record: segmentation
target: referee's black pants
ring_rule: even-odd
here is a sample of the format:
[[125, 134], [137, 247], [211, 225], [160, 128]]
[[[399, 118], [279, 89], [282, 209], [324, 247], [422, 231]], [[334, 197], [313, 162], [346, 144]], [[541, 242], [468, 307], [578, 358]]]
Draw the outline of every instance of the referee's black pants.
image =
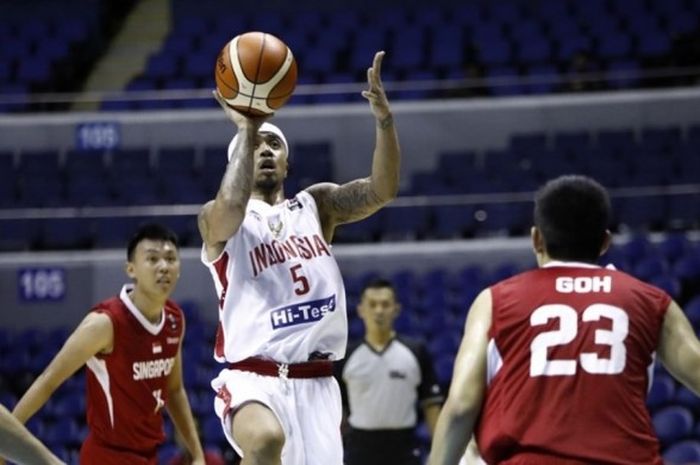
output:
[[346, 436], [345, 451], [345, 465], [421, 465], [420, 449], [413, 428], [403, 429], [396, 429], [364, 430], [351, 428]]

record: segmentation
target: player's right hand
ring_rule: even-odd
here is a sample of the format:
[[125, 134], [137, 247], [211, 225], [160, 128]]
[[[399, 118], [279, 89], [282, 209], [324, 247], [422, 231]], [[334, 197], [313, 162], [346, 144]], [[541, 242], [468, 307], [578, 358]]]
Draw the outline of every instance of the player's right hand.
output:
[[258, 116], [253, 116], [247, 115], [238, 111], [226, 103], [226, 101], [216, 88], [212, 93], [214, 97], [224, 111], [227, 117], [236, 125], [239, 130], [247, 127], [257, 132], [262, 123], [274, 115], [273, 114]]

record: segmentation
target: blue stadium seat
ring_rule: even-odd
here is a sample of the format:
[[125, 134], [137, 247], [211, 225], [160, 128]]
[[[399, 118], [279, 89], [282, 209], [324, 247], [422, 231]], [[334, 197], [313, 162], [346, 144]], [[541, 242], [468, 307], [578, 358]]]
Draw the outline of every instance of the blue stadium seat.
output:
[[46, 176], [35, 175], [24, 179], [20, 190], [19, 205], [26, 207], [56, 207], [62, 205], [64, 186], [58, 177], [52, 177]]
[[592, 138], [591, 133], [584, 131], [568, 131], [566, 132], [556, 132], [553, 139], [553, 148], [555, 153], [568, 154], [586, 153], [592, 146]]
[[21, 220], [0, 220], [0, 250], [9, 251], [24, 251], [36, 247], [40, 230], [40, 220], [33, 220], [23, 219]]
[[681, 232], [671, 232], [665, 234], [661, 240], [656, 246], [658, 250], [666, 259], [669, 263], [673, 263], [681, 257], [691, 250], [691, 245], [687, 237], [687, 235]]
[[[522, 79], [515, 68], [508, 66], [498, 66], [487, 69], [485, 77], [485, 82], [491, 94], [495, 96], [510, 96], [523, 94]], [[508, 61], [505, 58], [503, 62]]]
[[133, 173], [131, 176], [121, 179], [114, 179], [112, 183], [112, 188], [115, 194], [115, 203], [122, 206], [139, 205], [154, 205], [159, 204], [160, 196], [157, 184], [149, 177]]
[[163, 148], [157, 152], [156, 163], [157, 161], [157, 172], [158, 176], [178, 174], [190, 176], [194, 173], [195, 167], [195, 150], [191, 147], [185, 147], [183, 148]]
[[434, 32], [429, 47], [429, 65], [435, 67], [460, 67], [463, 63], [463, 48], [455, 46], [455, 44], [462, 44], [464, 40], [464, 35], [461, 28], [455, 25], [447, 25], [439, 28]]
[[649, 228], [654, 225], [663, 224], [666, 217], [667, 207], [666, 198], [662, 197], [629, 197], [621, 200], [616, 212], [618, 221], [623, 224], [634, 230]]
[[700, 328], [700, 295], [696, 295], [698, 296], [693, 297], [690, 301], [685, 304], [684, 309], [685, 314], [688, 319], [694, 328]]
[[91, 220], [84, 218], [63, 218], [50, 221], [45, 221], [43, 227], [40, 241], [43, 247], [47, 249], [89, 249], [91, 245]]
[[383, 239], [398, 240], [409, 240], [423, 237], [426, 233], [429, 227], [429, 220], [430, 210], [424, 206], [414, 206], [409, 209], [403, 208], [391, 208], [385, 209], [382, 218], [382, 224], [381, 231]]
[[214, 442], [218, 443], [226, 441], [222, 426], [221, 421], [218, 417], [214, 416], [210, 416], [202, 421], [202, 432], [203, 440], [209, 442]]
[[552, 44], [543, 36], [534, 36], [526, 39], [526, 40], [519, 42], [516, 48], [515, 57], [516, 61], [522, 64], [532, 64], [541, 63], [549, 61], [552, 55]]
[[670, 404], [674, 400], [675, 390], [676, 390], [674, 381], [670, 376], [659, 374], [654, 379], [650, 390], [647, 396], [647, 406], [653, 411], [655, 411]]
[[660, 31], [640, 31], [638, 38], [637, 53], [643, 57], [659, 57], [668, 54], [672, 48], [672, 44], [671, 40], [667, 34]]
[[622, 61], [615, 61], [609, 64], [606, 74], [608, 84], [611, 88], [616, 89], [634, 87], [638, 86], [641, 76], [640, 66], [636, 61], [628, 60], [624, 60]]
[[670, 274], [663, 274], [661, 275], [652, 277], [649, 281], [649, 283], [662, 289], [668, 293], [671, 297], [677, 300], [681, 296], [682, 286], [681, 282], [674, 276]]
[[673, 266], [673, 272], [680, 280], [692, 280], [700, 277], [700, 253], [694, 252], [679, 258]]
[[694, 413], [696, 417], [700, 414], [700, 398], [693, 392], [681, 384], [676, 391], [673, 401], [674, 403], [685, 407], [689, 409]]
[[404, 80], [412, 83], [413, 88], [400, 90], [395, 93], [396, 98], [404, 100], [417, 100], [429, 98], [431, 95], [432, 91], [426, 88], [421, 88], [422, 82], [420, 81], [433, 81], [438, 79], [436, 72], [429, 70], [413, 70], [406, 72]]
[[123, 149], [113, 152], [111, 156], [111, 161], [110, 172], [115, 178], [120, 179], [134, 175], [146, 176], [151, 173], [151, 167], [150, 154], [148, 149]]
[[48, 178], [58, 178], [61, 170], [58, 151], [54, 150], [48, 150], [44, 151], [26, 151], [21, 153], [19, 159], [18, 173], [22, 176], [27, 177], [32, 177], [34, 176]]
[[95, 219], [95, 226], [94, 245], [98, 248], [125, 248], [129, 239], [134, 233], [138, 225], [143, 219], [135, 217], [107, 217], [105, 218], [99, 218]]
[[108, 206], [113, 204], [112, 194], [107, 183], [105, 183], [103, 178], [99, 177], [83, 177], [76, 175], [74, 180], [70, 180], [66, 184], [65, 201], [65, 205], [77, 207], [90, 206]]
[[380, 233], [382, 221], [381, 218], [383, 215], [385, 210], [380, 210], [380, 211], [360, 221], [342, 225], [336, 230], [336, 235], [338, 238], [348, 242], [374, 242]]
[[669, 448], [664, 451], [663, 456], [664, 461], [669, 465], [691, 465], [700, 463], [700, 441], [694, 440], [688, 440], [672, 444]]
[[203, 204], [211, 198], [205, 192], [201, 183], [196, 179], [190, 175], [178, 174], [172, 174], [166, 177], [164, 176], [159, 177], [158, 183], [159, 191], [159, 203], [164, 204]]
[[435, 362], [434, 366], [436, 374], [438, 381], [443, 388], [449, 387], [452, 378], [454, 362], [454, 355], [444, 355]]
[[538, 94], [546, 94], [554, 91], [561, 85], [561, 78], [557, 69], [552, 65], [535, 65], [529, 67], [525, 79], [525, 86], [529, 93]]
[[690, 435], [693, 427], [694, 421], [692, 413], [684, 407], [678, 406], [671, 406], [660, 410], [655, 413], [652, 418], [654, 427], [662, 445], [667, 446], [673, 443], [686, 438]]
[[511, 61], [513, 52], [510, 44], [506, 39], [500, 38], [489, 38], [477, 43], [477, 52], [481, 62], [488, 66], [507, 66]]
[[439, 238], [458, 238], [462, 237], [469, 231], [473, 230], [476, 222], [474, 215], [475, 211], [475, 207], [470, 205], [438, 205], [433, 208], [433, 216], [434, 222], [431, 231]]
[[105, 172], [106, 167], [105, 152], [97, 150], [93, 151], [69, 150], [66, 154], [64, 169], [69, 180], [78, 178], [91, 177], [101, 179]]

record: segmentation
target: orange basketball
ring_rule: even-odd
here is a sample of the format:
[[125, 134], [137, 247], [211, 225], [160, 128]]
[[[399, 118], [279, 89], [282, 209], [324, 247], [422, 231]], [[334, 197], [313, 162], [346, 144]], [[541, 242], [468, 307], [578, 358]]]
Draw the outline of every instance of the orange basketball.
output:
[[229, 105], [241, 112], [251, 115], [271, 114], [286, 103], [295, 89], [297, 77], [297, 65], [291, 50], [284, 42], [271, 34], [260, 32], [248, 32], [235, 37], [223, 47], [217, 58], [215, 70], [215, 77], [217, 89]]

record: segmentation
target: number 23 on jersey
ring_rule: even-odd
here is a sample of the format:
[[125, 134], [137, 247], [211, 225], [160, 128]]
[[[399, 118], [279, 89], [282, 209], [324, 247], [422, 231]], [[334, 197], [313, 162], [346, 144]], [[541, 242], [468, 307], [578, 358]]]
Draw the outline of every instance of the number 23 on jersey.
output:
[[[586, 308], [581, 314], [581, 322], [576, 310], [568, 305], [558, 304], [549, 304], [537, 308], [530, 316], [530, 325], [535, 327], [547, 324], [551, 319], [559, 320], [559, 329], [542, 332], [535, 337], [530, 346], [530, 376], [574, 376], [579, 366], [587, 373], [614, 375], [622, 372], [626, 364], [626, 349], [624, 342], [629, 332], [629, 317], [623, 309], [605, 304], [594, 304]], [[576, 337], [580, 328], [588, 324], [593, 324], [602, 318], [609, 319], [613, 323], [610, 329], [595, 329], [595, 344], [608, 346], [610, 350], [609, 358], [603, 358], [594, 352], [583, 352], [575, 359], [549, 359], [549, 348], [570, 344]]]

